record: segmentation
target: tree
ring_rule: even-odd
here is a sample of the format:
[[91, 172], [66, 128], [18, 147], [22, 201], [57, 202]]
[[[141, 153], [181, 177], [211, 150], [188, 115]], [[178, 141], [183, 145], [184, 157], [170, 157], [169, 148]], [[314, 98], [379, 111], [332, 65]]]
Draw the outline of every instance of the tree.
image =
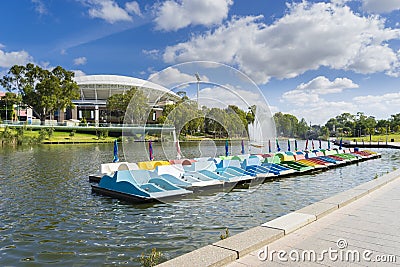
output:
[[40, 117], [41, 123], [43, 125], [47, 116], [53, 113], [57, 110], [64, 109], [68, 107], [73, 107], [72, 99], [79, 99], [79, 88], [75, 81], [73, 81], [74, 73], [66, 70], [59, 66], [58, 66], [51, 71], [44, 69], [29, 62], [26, 66], [13, 65], [7, 74], [0, 80], [0, 84], [9, 91], [18, 91], [22, 98], [22, 102], [32, 108], [36, 114]]
[[15, 105], [21, 102], [21, 97], [15, 93], [7, 92], [6, 91], [5, 96], [4, 96], [0, 98], [0, 106], [1, 114], [0, 118], [5, 118], [5, 120], [8, 120], [13, 117], [14, 107], [13, 109], [14, 105]]
[[297, 129], [297, 133], [298, 137], [303, 138], [301, 139], [305, 139], [307, 135], [308, 130], [309, 132], [309, 127], [307, 123], [303, 117], [299, 123], [298, 122]]
[[186, 96], [187, 96], [185, 91], [178, 91], [176, 94], [180, 97], [182, 98]]
[[294, 115], [288, 114], [283, 114], [280, 112], [274, 114], [274, 118], [276, 126], [277, 132], [277, 133], [283, 136], [290, 137], [296, 137], [297, 135], [298, 124], [298, 120]]
[[186, 97], [183, 98], [173, 105], [168, 105], [164, 107], [163, 111], [163, 115], [165, 118], [164, 122], [169, 124], [173, 124], [178, 132], [181, 134], [192, 134], [197, 131], [202, 129], [204, 122], [204, 115], [202, 111], [198, 109], [196, 102], [190, 100]]
[[393, 129], [399, 128], [400, 126], [400, 113], [392, 115], [391, 114], [390, 123], [390, 127]]
[[254, 123], [255, 119], [256, 109], [256, 105], [252, 105], [249, 109], [249, 110], [246, 114], [246, 119], [248, 124]]
[[326, 126], [322, 126], [320, 129], [320, 135], [321, 139], [323, 139], [328, 140], [330, 135], [330, 131], [329, 130]]
[[376, 121], [374, 117], [372, 116], [368, 117], [365, 121], [365, 124], [367, 131], [370, 136], [370, 141], [372, 138], [372, 134], [374, 134], [376, 125]]
[[229, 105], [227, 111], [229, 118], [229, 122], [233, 125], [229, 128], [234, 129], [236, 135], [237, 134], [243, 135], [248, 129], [248, 124], [255, 120], [254, 119], [254, 115], [253, 118], [248, 117], [245, 111], [234, 105]]
[[115, 94], [108, 98], [106, 106], [109, 111], [116, 113], [118, 118], [121, 123], [125, 117], [125, 122], [133, 124], [142, 124], [146, 123], [148, 117], [150, 112], [150, 108], [148, 104], [148, 99], [142, 91], [136, 87], [132, 87], [131, 89], [126, 92], [122, 94]]

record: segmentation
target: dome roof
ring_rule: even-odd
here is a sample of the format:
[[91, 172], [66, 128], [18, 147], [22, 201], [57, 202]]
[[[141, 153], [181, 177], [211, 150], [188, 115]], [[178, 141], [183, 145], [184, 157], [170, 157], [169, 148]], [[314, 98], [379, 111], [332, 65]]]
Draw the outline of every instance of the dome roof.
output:
[[75, 82], [77, 83], [80, 88], [81, 92], [81, 99], [87, 99], [104, 100], [108, 99], [111, 95], [116, 94], [123, 93], [133, 87], [142, 87], [148, 89], [150, 89], [148, 93], [151, 91], [158, 91], [158, 93], [153, 92], [152, 95], [161, 96], [159, 92], [163, 94], [167, 93], [174, 96], [178, 96], [174, 92], [160, 85], [144, 80], [136, 78], [126, 76], [112, 75], [87, 75], [81, 76], [74, 77]]

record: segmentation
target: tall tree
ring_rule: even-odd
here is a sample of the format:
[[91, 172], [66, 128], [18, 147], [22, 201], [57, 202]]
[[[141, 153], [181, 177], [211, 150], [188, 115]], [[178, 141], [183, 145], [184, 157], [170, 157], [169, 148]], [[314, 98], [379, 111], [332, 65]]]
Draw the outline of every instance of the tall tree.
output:
[[1, 114], [0, 118], [4, 118], [6, 120], [10, 120], [8, 119], [13, 118], [14, 106], [21, 102], [21, 97], [18, 95], [14, 93], [10, 92], [6, 92], [4, 96], [0, 98], [0, 106]]
[[309, 126], [304, 118], [302, 118], [298, 124], [297, 127], [297, 136], [301, 138], [306, 139], [307, 133], [309, 130]]
[[148, 104], [148, 99], [142, 90], [136, 87], [132, 87], [131, 89], [126, 92], [122, 94], [115, 94], [107, 99], [107, 110], [117, 113], [117, 114], [121, 123], [125, 117], [125, 122], [133, 124], [142, 124], [146, 123], [148, 116], [150, 112], [150, 108]]
[[57, 110], [63, 109], [67, 107], [73, 107], [72, 99], [79, 99], [79, 87], [73, 79], [74, 73], [66, 70], [59, 66], [50, 71], [30, 63], [25, 66], [15, 65], [11, 67], [7, 74], [0, 80], [0, 84], [9, 91], [18, 91], [22, 98], [22, 102], [32, 108], [36, 114], [40, 117], [41, 124], [44, 124], [46, 117], [50, 114]]

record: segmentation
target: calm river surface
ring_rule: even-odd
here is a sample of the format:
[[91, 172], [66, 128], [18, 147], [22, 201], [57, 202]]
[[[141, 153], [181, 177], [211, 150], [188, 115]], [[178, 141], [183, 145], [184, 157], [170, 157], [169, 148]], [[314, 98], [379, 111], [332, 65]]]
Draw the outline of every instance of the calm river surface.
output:
[[[133, 205], [93, 194], [88, 179], [88, 175], [97, 172], [100, 164], [112, 160], [113, 147], [110, 143], [100, 145], [48, 145], [18, 148], [0, 148], [0, 266], [37, 266], [50, 265], [61, 266], [139, 265], [137, 258], [143, 252], [148, 252], [154, 247], [163, 252], [166, 259], [172, 258], [219, 240], [219, 236], [227, 226], [232, 234], [234, 234], [250, 228], [365, 182], [400, 167], [400, 150], [375, 149], [382, 153], [382, 158], [329, 170], [322, 173], [278, 179], [264, 183], [256, 190], [237, 189], [227, 194], [220, 193], [207, 196], [199, 196], [186, 200], [182, 200], [175, 204]], [[182, 152], [187, 156], [199, 156], [198, 143], [181, 143]], [[224, 142], [215, 147], [220, 154], [224, 154]], [[153, 144], [156, 157], [161, 148], [158, 144]], [[145, 160], [146, 156], [139, 152], [135, 160]], [[239, 142], [233, 149], [234, 154], [240, 151]]]

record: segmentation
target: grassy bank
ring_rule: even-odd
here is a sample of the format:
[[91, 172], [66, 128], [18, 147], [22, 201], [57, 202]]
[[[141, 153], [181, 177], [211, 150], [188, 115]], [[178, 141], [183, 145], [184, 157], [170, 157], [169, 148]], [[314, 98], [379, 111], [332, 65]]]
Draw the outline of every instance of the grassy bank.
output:
[[6, 128], [0, 128], [0, 136], [2, 144], [38, 144], [61, 143], [107, 143], [115, 141], [115, 137], [110, 137], [105, 133], [92, 134], [86, 133], [77, 133], [73, 131], [69, 132], [54, 131], [50, 129], [37, 130], [33, 130]]
[[[344, 137], [343, 140], [355, 141], [360, 142], [364, 141], [365, 142], [369, 142], [370, 140], [370, 136], [366, 136], [362, 137]], [[400, 133], [390, 133], [387, 138], [388, 142], [392, 142], [391, 141], [393, 138], [394, 142], [400, 142]], [[386, 135], [372, 135], [371, 140], [373, 142], [386, 142]]]

